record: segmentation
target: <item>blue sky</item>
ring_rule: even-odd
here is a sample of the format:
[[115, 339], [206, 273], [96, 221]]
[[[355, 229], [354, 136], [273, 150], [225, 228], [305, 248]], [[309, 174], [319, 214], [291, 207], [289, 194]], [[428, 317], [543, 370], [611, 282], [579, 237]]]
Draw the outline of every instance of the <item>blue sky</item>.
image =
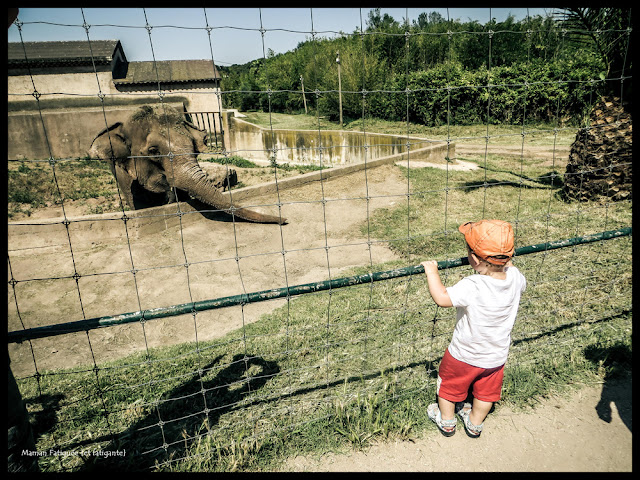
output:
[[[300, 42], [310, 38], [311, 27], [320, 36], [334, 37], [339, 32], [351, 33], [362, 24], [365, 28], [370, 8], [206, 8], [85, 8], [21, 8], [17, 19], [22, 22], [22, 41], [87, 40], [87, 33], [83, 25], [85, 21], [89, 26], [89, 38], [93, 40], [117, 39], [121, 41], [128, 61], [197, 59], [213, 59], [219, 65], [241, 64], [264, 56], [270, 49], [278, 54], [294, 49]], [[411, 23], [422, 12], [438, 11], [444, 18], [458, 19], [462, 21], [477, 20], [482, 24], [487, 23], [490, 15], [499, 22], [512, 13], [518, 21], [528, 16], [550, 14], [553, 9], [533, 8], [382, 8], [381, 13], [387, 13], [401, 23], [407, 14]], [[18, 27], [14, 24], [8, 29], [8, 42], [21, 41]], [[211, 27], [211, 46], [206, 28]], [[149, 32], [145, 27], [147, 23], [153, 27]], [[261, 27], [266, 30], [263, 37], [260, 31]]]

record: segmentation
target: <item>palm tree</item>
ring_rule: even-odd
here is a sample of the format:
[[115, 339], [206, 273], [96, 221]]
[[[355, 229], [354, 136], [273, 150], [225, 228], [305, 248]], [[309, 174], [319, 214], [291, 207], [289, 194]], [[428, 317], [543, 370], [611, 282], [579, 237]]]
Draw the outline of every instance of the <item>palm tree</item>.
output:
[[586, 126], [580, 129], [571, 148], [562, 191], [567, 199], [594, 200], [604, 197], [613, 201], [632, 199], [632, 122], [631, 107], [632, 101], [631, 8], [567, 8], [560, 16], [559, 22], [569, 41], [577, 47], [594, 51], [602, 59], [603, 73], [599, 76], [603, 84], [602, 96], [593, 108]]

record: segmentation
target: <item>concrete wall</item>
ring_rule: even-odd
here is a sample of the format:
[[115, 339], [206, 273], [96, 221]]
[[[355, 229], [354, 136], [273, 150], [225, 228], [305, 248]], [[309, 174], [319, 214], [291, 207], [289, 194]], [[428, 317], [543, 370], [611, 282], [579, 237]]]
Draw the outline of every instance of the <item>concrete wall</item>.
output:
[[[34, 159], [38, 160], [51, 158], [81, 158], [87, 155], [88, 150], [94, 137], [107, 125], [126, 119], [131, 113], [138, 109], [139, 105], [124, 106], [99, 108], [55, 109], [39, 111], [21, 111], [8, 113], [7, 137], [8, 143], [8, 159]], [[182, 103], [168, 103], [166, 103], [182, 111], [183, 107]]]
[[[405, 153], [409, 142], [411, 160], [445, 163], [445, 158], [455, 159], [455, 145], [414, 137], [333, 130], [305, 130], [265, 129], [234, 117], [233, 112], [223, 112], [225, 148], [232, 155], [236, 155], [267, 165], [275, 152], [277, 163], [328, 165], [347, 165]], [[8, 112], [8, 158], [12, 160], [18, 159], [79, 158], [85, 157], [93, 139], [106, 126], [125, 119], [140, 106], [137, 105], [111, 107], [51, 109], [28, 111]], [[167, 104], [181, 110], [184, 104], [168, 101]]]
[[[100, 92], [106, 95], [118, 94], [112, 80], [111, 71], [97, 72], [97, 81], [95, 72], [91, 71], [83, 72], [35, 75], [8, 75], [8, 101], [31, 99], [35, 89], [41, 95], [56, 94], [56, 98], [74, 95], [88, 96], [93, 95], [97, 96]], [[99, 81], [100, 91], [98, 87]]]
[[327, 165], [345, 165], [362, 162], [377, 159], [406, 153], [408, 143], [411, 159], [424, 161], [445, 163], [445, 157], [455, 159], [455, 145], [429, 140], [422, 138], [393, 135], [335, 130], [306, 130], [266, 129], [234, 117], [232, 112], [224, 112], [225, 132], [225, 146], [230, 155], [236, 155], [261, 163], [268, 163], [275, 153], [276, 163]]

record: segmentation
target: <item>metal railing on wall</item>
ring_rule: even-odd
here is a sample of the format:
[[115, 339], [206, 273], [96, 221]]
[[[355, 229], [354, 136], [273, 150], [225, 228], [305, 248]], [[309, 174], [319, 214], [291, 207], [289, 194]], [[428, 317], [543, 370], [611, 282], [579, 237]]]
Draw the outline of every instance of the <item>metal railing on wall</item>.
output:
[[194, 112], [188, 111], [184, 113], [188, 120], [202, 130], [206, 131], [207, 135], [205, 139], [205, 144], [212, 149], [223, 148], [224, 142], [224, 132], [221, 112]]

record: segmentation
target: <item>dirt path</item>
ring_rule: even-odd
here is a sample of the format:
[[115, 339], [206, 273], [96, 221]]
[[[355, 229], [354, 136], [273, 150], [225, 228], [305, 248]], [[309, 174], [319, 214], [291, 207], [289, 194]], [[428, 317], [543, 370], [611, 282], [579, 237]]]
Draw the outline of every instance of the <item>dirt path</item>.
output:
[[[550, 472], [569, 471], [628, 472], [632, 470], [631, 378], [594, 386], [588, 386], [564, 395], [555, 395], [543, 400], [533, 411], [514, 411], [506, 406], [498, 408], [485, 421], [485, 429], [479, 439], [468, 438], [458, 422], [458, 430], [453, 437], [447, 438], [434, 431], [413, 441], [400, 441], [378, 444], [365, 451], [340, 455], [331, 453], [320, 457], [298, 457], [288, 461], [283, 470], [301, 472], [337, 472], [341, 471], [364, 472], [481, 472], [485, 471], [516, 472]], [[610, 410], [610, 422], [606, 416]]]

